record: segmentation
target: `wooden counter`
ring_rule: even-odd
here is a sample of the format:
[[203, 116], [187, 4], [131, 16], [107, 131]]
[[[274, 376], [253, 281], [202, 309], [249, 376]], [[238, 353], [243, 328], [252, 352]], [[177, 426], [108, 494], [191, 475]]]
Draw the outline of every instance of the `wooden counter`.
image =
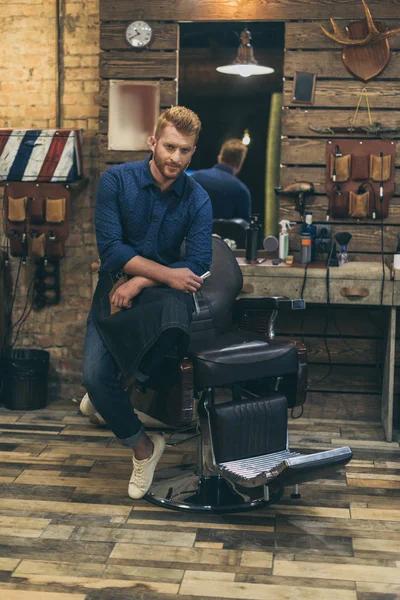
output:
[[[400, 303], [400, 272], [393, 281], [389, 267], [379, 262], [350, 262], [339, 267], [331, 267], [328, 271], [322, 262], [309, 264], [308, 268], [298, 263], [291, 266], [283, 264], [276, 266], [269, 260], [252, 265], [246, 264], [244, 258], [236, 257], [242, 269], [244, 281], [242, 295], [268, 296], [273, 295], [283, 295], [292, 299], [304, 298], [309, 308], [318, 305], [327, 308], [331, 305], [335, 306], [362, 307], [378, 307], [382, 311], [385, 333], [383, 360], [383, 379], [381, 389], [381, 406], [380, 415], [387, 441], [392, 441], [393, 431], [394, 381], [396, 326], [396, 308]], [[347, 377], [350, 369], [342, 368], [343, 377]], [[325, 337], [323, 330], [316, 335]]]
[[[285, 295], [291, 298], [304, 298], [307, 302], [324, 303], [328, 302], [338, 304], [381, 305], [382, 280], [383, 284], [382, 305], [387, 306], [393, 306], [393, 283], [390, 270], [387, 266], [377, 262], [350, 262], [339, 267], [331, 267], [327, 278], [327, 270], [323, 262], [310, 264], [306, 270], [305, 265], [297, 264], [290, 266], [283, 264], [274, 266], [270, 260], [254, 265], [247, 265], [244, 258], [237, 258], [242, 270], [244, 281], [244, 292], [256, 295]], [[400, 280], [398, 297], [400, 301]]]

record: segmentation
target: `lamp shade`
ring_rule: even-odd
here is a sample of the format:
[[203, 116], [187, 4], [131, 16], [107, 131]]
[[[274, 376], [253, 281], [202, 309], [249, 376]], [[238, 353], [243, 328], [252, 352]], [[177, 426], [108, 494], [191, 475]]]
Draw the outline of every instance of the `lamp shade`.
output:
[[216, 70], [221, 73], [239, 75], [243, 77], [248, 77], [254, 75], [266, 75], [274, 72], [274, 69], [270, 67], [258, 65], [257, 61], [254, 57], [254, 49], [250, 42], [251, 38], [251, 32], [246, 28], [241, 33], [240, 37], [241, 41], [236, 58], [231, 65], [218, 66]]

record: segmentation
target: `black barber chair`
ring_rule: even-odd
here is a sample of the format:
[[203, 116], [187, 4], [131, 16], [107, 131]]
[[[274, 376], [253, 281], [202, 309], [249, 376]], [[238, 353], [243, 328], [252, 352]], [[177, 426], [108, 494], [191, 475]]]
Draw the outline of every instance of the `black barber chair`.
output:
[[243, 219], [235, 218], [237, 219], [214, 219], [212, 231], [223, 239], [227, 238], [236, 241], [237, 248], [244, 249], [246, 246], [246, 231], [249, 227], [249, 223]]
[[[170, 386], [167, 381], [152, 404], [152, 416], [164, 422], [167, 415], [173, 414], [165, 410], [165, 403], [183, 406], [175, 414], [185, 415], [179, 420], [196, 422], [198, 449], [198, 463], [167, 468], [156, 471], [152, 486], [145, 498], [151, 502], [172, 509], [192, 511], [235, 511], [261, 507], [280, 499], [285, 485], [292, 485], [326, 476], [348, 462], [352, 455], [350, 449], [346, 447], [305, 456], [290, 451], [287, 438], [287, 410], [305, 402], [306, 370], [304, 355], [299, 352], [296, 342], [274, 340], [273, 326], [278, 311], [304, 308], [304, 301], [292, 301], [284, 297], [250, 298], [235, 300], [242, 288], [242, 274], [234, 255], [224, 242], [214, 236], [211, 275], [204, 283], [198, 294], [200, 313], [194, 317], [188, 358], [181, 367], [182, 376], [178, 385]], [[267, 335], [240, 329], [239, 324], [246, 312], [255, 309], [271, 309], [271, 317]], [[230, 389], [229, 401], [220, 397], [224, 389]], [[194, 421], [191, 414], [196, 405]], [[197, 403], [193, 400], [195, 396], [200, 396]], [[170, 376], [174, 369], [168, 368]]]

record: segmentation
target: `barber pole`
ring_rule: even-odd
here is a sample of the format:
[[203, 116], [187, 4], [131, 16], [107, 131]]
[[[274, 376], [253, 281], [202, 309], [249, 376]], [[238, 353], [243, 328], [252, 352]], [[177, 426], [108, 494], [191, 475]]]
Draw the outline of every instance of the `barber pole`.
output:
[[68, 182], [82, 178], [82, 130], [33, 130], [11, 129], [0, 129], [0, 181], [27, 181], [50, 182]]

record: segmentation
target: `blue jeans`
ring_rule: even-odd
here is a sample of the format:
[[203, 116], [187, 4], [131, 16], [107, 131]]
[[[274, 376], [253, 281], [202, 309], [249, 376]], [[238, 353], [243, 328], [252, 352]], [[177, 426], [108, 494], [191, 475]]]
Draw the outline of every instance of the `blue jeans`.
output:
[[138, 443], [144, 432], [143, 426], [136, 414], [130, 400], [130, 395], [129, 391], [124, 391], [118, 378], [119, 370], [110, 353], [102, 341], [98, 333], [91, 312], [88, 318], [86, 335], [84, 345], [83, 368], [83, 385], [86, 389], [92, 403], [98, 412], [104, 419], [120, 442], [126, 446], [133, 447]]

